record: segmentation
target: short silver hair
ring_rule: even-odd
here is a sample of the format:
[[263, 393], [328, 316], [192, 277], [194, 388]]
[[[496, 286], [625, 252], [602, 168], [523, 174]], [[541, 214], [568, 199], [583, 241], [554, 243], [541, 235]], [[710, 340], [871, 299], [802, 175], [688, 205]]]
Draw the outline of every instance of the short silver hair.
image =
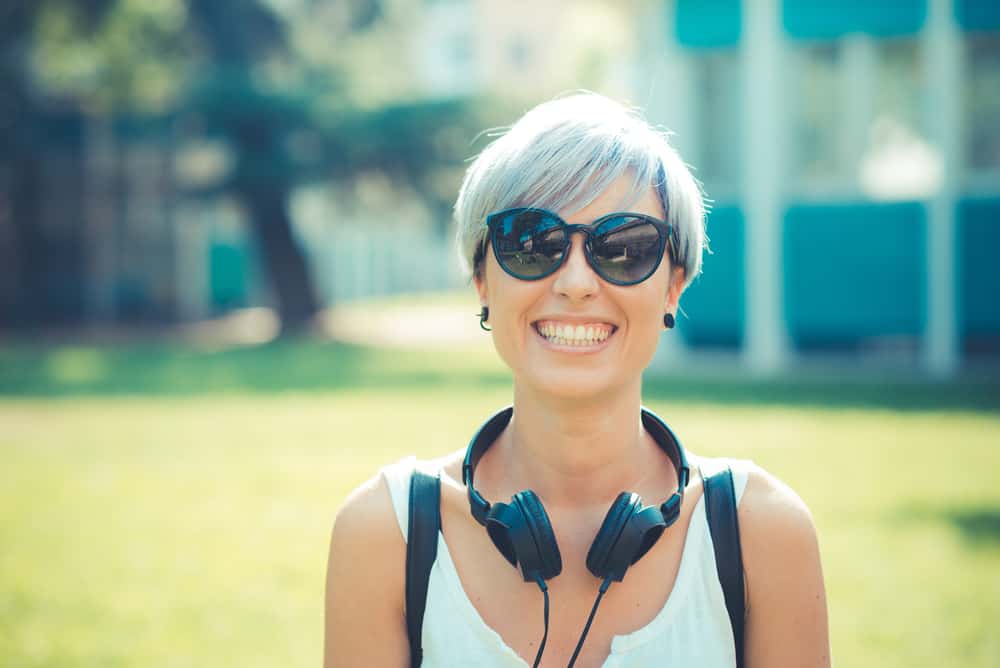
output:
[[485, 219], [488, 214], [512, 207], [537, 207], [570, 214], [587, 206], [620, 177], [627, 174], [634, 178], [630, 204], [640, 198], [649, 187], [654, 187], [676, 236], [676, 261], [685, 271], [685, 286], [699, 274], [706, 239], [704, 227], [705, 205], [702, 189], [669, 141], [669, 132], [655, 129], [634, 110], [595, 93], [578, 93], [540, 104], [523, 115], [512, 127], [484, 149], [467, 169], [454, 209], [457, 227], [456, 244], [464, 270], [478, 275], [485, 255], [486, 239]]

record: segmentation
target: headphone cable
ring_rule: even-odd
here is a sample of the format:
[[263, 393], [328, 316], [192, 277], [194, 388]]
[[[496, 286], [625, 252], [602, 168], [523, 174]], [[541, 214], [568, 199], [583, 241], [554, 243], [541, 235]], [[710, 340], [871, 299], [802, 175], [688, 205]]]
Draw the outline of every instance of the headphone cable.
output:
[[542, 639], [533, 664], [533, 668], [538, 668], [540, 660], [546, 646], [549, 622], [549, 596], [547, 586], [541, 576], [536, 574], [536, 582], [543, 593], [544, 601], [544, 631]]
[[611, 577], [606, 577], [602, 583], [583, 631], [576, 647], [568, 664], [567, 668], [573, 667], [589, 631], [597, 610], [599, 603], [609, 587], [612, 581]]

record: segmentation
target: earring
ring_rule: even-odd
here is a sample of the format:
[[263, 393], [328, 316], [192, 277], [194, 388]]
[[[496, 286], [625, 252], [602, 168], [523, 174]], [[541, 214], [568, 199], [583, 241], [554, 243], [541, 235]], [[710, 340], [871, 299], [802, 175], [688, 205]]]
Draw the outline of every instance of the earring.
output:
[[663, 320], [664, 326], [668, 329], [674, 328], [675, 324], [675, 316], [671, 313], [668, 312], [664, 315]]
[[482, 306], [481, 311], [479, 315], [480, 321], [480, 327], [485, 331], [491, 331], [491, 328], [486, 326], [489, 316], [489, 310], [488, 306]]

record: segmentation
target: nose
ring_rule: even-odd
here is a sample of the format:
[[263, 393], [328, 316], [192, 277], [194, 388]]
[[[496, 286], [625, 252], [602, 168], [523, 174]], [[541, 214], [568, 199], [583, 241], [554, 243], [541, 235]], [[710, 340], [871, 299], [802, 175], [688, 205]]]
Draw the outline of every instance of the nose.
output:
[[568, 251], [569, 255], [556, 273], [552, 289], [557, 293], [573, 300], [584, 300], [593, 296], [599, 288], [600, 283], [599, 279], [587, 261], [584, 250], [585, 234], [578, 232], [571, 235], [571, 245]]

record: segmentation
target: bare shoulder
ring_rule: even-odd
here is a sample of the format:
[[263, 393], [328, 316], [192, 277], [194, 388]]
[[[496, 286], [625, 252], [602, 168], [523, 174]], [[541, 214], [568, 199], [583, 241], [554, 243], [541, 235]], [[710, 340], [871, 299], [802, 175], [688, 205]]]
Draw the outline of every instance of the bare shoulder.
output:
[[[324, 667], [367, 665], [403, 666], [409, 662], [409, 652], [405, 626], [404, 598], [405, 576], [405, 542], [396, 519], [389, 490], [385, 480], [379, 475], [367, 481], [351, 493], [337, 514], [332, 531], [327, 569]], [[370, 643], [372, 627], [382, 629], [378, 643]]]
[[824, 667], [830, 665], [830, 656], [826, 599], [817, 533], [812, 514], [804, 501], [792, 488], [762, 468], [754, 466], [750, 469], [746, 486], [738, 511], [747, 593], [747, 666], [787, 665]]
[[379, 474], [368, 480], [351, 492], [336, 515], [333, 529], [332, 546], [350, 550], [356, 547], [356, 538], [361, 540], [361, 545], [372, 545], [372, 541], [383, 547], [396, 546], [405, 549], [405, 544], [395, 514], [388, 486], [383, 476]]
[[749, 469], [746, 487], [740, 502], [738, 514], [741, 529], [745, 527], [749, 530], [746, 539], [762, 538], [773, 539], [805, 540], [811, 537], [815, 538], [816, 532], [811, 512], [804, 501], [792, 488], [772, 474], [758, 466], [752, 465]]
[[819, 554], [817, 534], [812, 514], [804, 501], [791, 487], [767, 471], [757, 466], [752, 466], [749, 471], [745, 490], [739, 504], [738, 514], [744, 563], [752, 602], [754, 583], [778, 577], [786, 570], [777, 567], [783, 563], [802, 564], [815, 561], [818, 567]]

